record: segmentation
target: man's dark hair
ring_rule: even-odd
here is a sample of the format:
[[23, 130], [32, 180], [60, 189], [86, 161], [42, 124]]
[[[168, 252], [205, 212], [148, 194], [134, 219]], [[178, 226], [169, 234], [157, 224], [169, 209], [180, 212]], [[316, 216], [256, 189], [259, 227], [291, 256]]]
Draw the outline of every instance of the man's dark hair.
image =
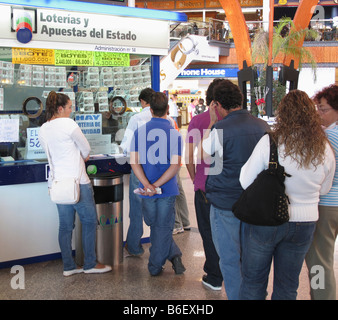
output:
[[206, 102], [207, 106], [211, 106], [210, 105], [213, 99], [213, 90], [215, 86], [216, 85], [220, 83], [220, 82], [226, 80], [224, 79], [219, 78], [215, 79], [210, 83], [206, 92]]
[[168, 99], [166, 95], [164, 93], [160, 92], [154, 92], [151, 97], [150, 102], [150, 107], [153, 111], [153, 114], [158, 117], [161, 117], [167, 114], [168, 104]]
[[147, 88], [143, 89], [140, 93], [138, 98], [140, 102], [141, 98], [143, 100], [147, 103], [149, 104], [150, 103], [150, 99], [152, 95], [155, 91], [151, 88]]
[[221, 105], [224, 110], [234, 109], [242, 106], [243, 98], [243, 96], [238, 86], [233, 83], [229, 80], [223, 80], [213, 88], [213, 100], [219, 102]]

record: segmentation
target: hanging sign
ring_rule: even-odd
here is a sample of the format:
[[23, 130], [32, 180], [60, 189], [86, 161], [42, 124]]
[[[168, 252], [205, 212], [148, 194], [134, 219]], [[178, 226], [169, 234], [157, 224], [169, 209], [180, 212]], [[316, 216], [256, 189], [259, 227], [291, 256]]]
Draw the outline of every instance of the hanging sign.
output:
[[94, 52], [94, 66], [130, 66], [130, 55], [127, 53], [123, 53], [103, 52]]
[[85, 66], [92, 66], [93, 64], [93, 52], [89, 51], [84, 51], [78, 50], [80, 51], [66, 50], [55, 50], [55, 65], [61, 65], [65, 66], [70, 65]]
[[219, 58], [219, 47], [214, 47], [209, 45], [206, 37], [202, 37], [194, 35], [189, 35], [181, 40], [176, 46], [172, 48], [169, 54], [160, 61], [160, 91], [166, 90], [172, 82], [185, 68], [188, 65], [193, 61], [199, 61], [218, 62]]
[[17, 32], [25, 32], [20, 29], [17, 30], [17, 22], [22, 21], [19, 19], [13, 20], [13, 17], [24, 17], [28, 15], [32, 25], [27, 25], [25, 31], [29, 27], [31, 31], [31, 38], [27, 37], [20, 37], [27, 47], [36, 47], [41, 48], [41, 42], [43, 42], [43, 48], [55, 49], [54, 48], [67, 50], [71, 46], [72, 50], [89, 50], [111, 52], [136, 53], [158, 54], [161, 55], [167, 54], [169, 46], [169, 21], [163, 20], [147, 19], [131, 17], [114, 16], [107, 14], [99, 14], [70, 11], [55, 9], [27, 8], [0, 4], [1, 17], [0, 22], [0, 37], [2, 40], [2, 46], [18, 46]]
[[178, 77], [179, 78], [231, 78], [237, 78], [237, 74], [239, 70], [238, 68], [202, 68], [198, 69], [186, 69], [181, 72]]
[[12, 48], [12, 63], [15, 64], [42, 64], [53, 65], [54, 63], [54, 50], [50, 49], [44, 49], [22, 48]]

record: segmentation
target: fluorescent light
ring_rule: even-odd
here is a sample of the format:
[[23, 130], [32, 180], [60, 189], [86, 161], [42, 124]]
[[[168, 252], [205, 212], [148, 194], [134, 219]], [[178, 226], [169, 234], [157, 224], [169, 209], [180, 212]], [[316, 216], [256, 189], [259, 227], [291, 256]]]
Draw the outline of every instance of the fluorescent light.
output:
[[23, 6], [41, 7], [45, 8], [54, 9], [61, 9], [71, 11], [105, 14], [134, 17], [143, 18], [153, 19], [158, 20], [181, 21], [187, 21], [187, 17], [184, 13], [169, 11], [138, 8], [121, 6], [116, 6], [108, 4], [94, 3], [66, 0], [12, 0], [2, 1], [0, 0], [0, 3], [7, 4]]

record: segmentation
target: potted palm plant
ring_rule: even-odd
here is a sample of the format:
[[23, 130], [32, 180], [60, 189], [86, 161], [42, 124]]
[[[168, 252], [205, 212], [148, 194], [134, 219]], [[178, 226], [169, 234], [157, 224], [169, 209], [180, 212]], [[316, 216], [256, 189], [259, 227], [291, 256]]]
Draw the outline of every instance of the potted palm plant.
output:
[[310, 64], [314, 75], [314, 79], [316, 79], [316, 62], [311, 52], [305, 47], [295, 45], [305, 37], [316, 38], [317, 34], [315, 30], [306, 28], [297, 31], [294, 26], [293, 22], [291, 18], [282, 18], [274, 28], [273, 36], [272, 55], [272, 67], [279, 70], [279, 77], [274, 77], [271, 89], [266, 86], [266, 74], [269, 51], [269, 44], [268, 33], [262, 29], [257, 30], [252, 43], [252, 57], [253, 67], [256, 77], [254, 92], [255, 91], [256, 100], [251, 102], [251, 109], [253, 114], [258, 115], [263, 115], [266, 113], [265, 106], [265, 98], [267, 93], [272, 89], [272, 111], [276, 109], [279, 103], [286, 93], [287, 88], [283, 80], [280, 76], [285, 66], [281, 65], [284, 57], [290, 55], [299, 59], [299, 70], [301, 70], [302, 65], [305, 61]]

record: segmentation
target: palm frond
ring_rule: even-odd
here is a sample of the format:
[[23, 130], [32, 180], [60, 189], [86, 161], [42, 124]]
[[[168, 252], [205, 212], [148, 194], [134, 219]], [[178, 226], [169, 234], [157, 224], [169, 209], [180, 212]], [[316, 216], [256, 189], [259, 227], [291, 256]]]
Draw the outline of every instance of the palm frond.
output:
[[268, 46], [268, 36], [266, 32], [262, 29], [259, 29], [256, 34], [253, 40], [252, 49], [252, 59], [254, 63], [261, 63], [267, 61], [268, 54], [268, 50], [266, 49]]
[[[304, 29], [300, 30], [296, 30], [293, 21], [289, 18], [282, 18], [274, 28], [273, 36], [272, 57], [272, 65], [274, 65], [277, 57], [284, 56], [292, 56], [299, 59], [299, 70], [301, 70], [303, 62], [310, 63], [314, 74], [314, 78], [316, 81], [316, 72], [317, 64], [311, 52], [304, 46], [299, 47], [297, 44], [302, 41], [307, 37], [316, 38], [318, 34], [315, 30]], [[256, 33], [253, 40], [251, 49], [253, 66], [258, 72], [259, 76], [254, 86], [264, 87], [266, 84], [266, 69], [268, 61], [269, 51], [269, 40], [268, 33], [262, 29], [259, 29]], [[273, 80], [273, 99], [272, 97], [273, 110], [275, 110], [286, 92], [286, 87], [277, 80]], [[257, 115], [258, 111], [256, 104], [252, 102], [252, 113]]]
[[[283, 17], [274, 28], [273, 39], [272, 63], [274, 63], [276, 58], [279, 54], [283, 54], [285, 56], [291, 55], [299, 59], [299, 67], [300, 69], [305, 58], [310, 64], [315, 73], [316, 67], [316, 63], [314, 57], [308, 49], [304, 47], [298, 47], [297, 43], [307, 37], [315, 38], [317, 35], [317, 31], [310, 29], [295, 30], [293, 21], [289, 18]], [[256, 34], [253, 40], [252, 47], [252, 59], [253, 63], [263, 63], [266, 67], [269, 53], [268, 51], [269, 45], [268, 33], [261, 28]]]

